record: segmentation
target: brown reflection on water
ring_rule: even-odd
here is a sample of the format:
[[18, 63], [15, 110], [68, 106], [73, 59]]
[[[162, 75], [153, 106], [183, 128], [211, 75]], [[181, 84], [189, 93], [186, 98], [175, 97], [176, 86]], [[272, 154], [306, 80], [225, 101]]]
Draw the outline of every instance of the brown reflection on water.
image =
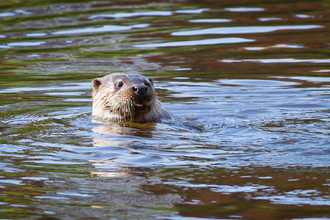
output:
[[[193, 216], [203, 218], [227, 218], [233, 215], [240, 216], [244, 216], [244, 219], [285, 219], [311, 217], [322, 217], [329, 216], [330, 209], [328, 205], [318, 205], [318, 201], [330, 203], [329, 196], [329, 181], [328, 168], [320, 169], [318, 174], [313, 170], [297, 168], [297, 172], [292, 172], [287, 170], [268, 168], [245, 167], [244, 170], [239, 170], [231, 172], [219, 169], [210, 169], [204, 176], [198, 169], [195, 174], [193, 171], [185, 173], [178, 172], [179, 176], [173, 175], [168, 176], [169, 180], [163, 179], [163, 181], [175, 183], [170, 185], [165, 184], [165, 188], [162, 184], [144, 185], [141, 187], [146, 191], [152, 192], [157, 195], [162, 195], [175, 192], [182, 196], [183, 201], [174, 205], [178, 210], [180, 215], [187, 217]], [[191, 180], [186, 183], [179, 186], [175, 185], [176, 182], [180, 184], [182, 178], [175, 179], [180, 176], [190, 176]], [[280, 197], [285, 200], [279, 200], [269, 201], [268, 197]], [[216, 192], [217, 187], [228, 188], [222, 192]], [[175, 173], [175, 169], [168, 169], [169, 173]], [[304, 204], [304, 199], [308, 200], [310, 204]], [[236, 190], [238, 192], [231, 192], [231, 189]]]
[[95, 123], [96, 123], [100, 125], [97, 125], [92, 129], [95, 133], [103, 135], [131, 135], [146, 138], [152, 138], [152, 131], [156, 130], [156, 124], [154, 123], [143, 123], [121, 122], [119, 123], [108, 121], [93, 118], [95, 119], [91, 120]]
[[[311, 65], [310, 62], [288, 63], [283, 62], [275, 63], [247, 62], [241, 61], [239, 60], [243, 59], [257, 60], [262, 59], [274, 59], [297, 58], [297, 54], [304, 53], [309, 53], [313, 50], [312, 55], [300, 57], [297, 59], [328, 59], [320, 49], [324, 49], [325, 42], [316, 41], [308, 43], [310, 37], [307, 35], [305, 40], [301, 39], [304, 43], [304, 48], [299, 49], [275, 48], [271, 48], [260, 51], [255, 51], [251, 52], [244, 49], [244, 47], [267, 47], [270, 45], [286, 44], [288, 40], [281, 40], [281, 36], [272, 40], [274, 42], [269, 42], [269, 38], [267, 38], [267, 43], [249, 43], [249, 45], [237, 45], [238, 47], [233, 48], [227, 46], [195, 50], [193, 49], [189, 49], [184, 53], [172, 55], [171, 54], [165, 55], [166, 54], [144, 57], [149, 62], [164, 66], [165, 69], [172, 70], [179, 67], [184, 68], [188, 67], [192, 70], [180, 72], [177, 71], [176, 74], [188, 76], [191, 75], [201, 75], [205, 72], [207, 76], [214, 75], [218, 77], [241, 78], [264, 78], [268, 76], [280, 75], [299, 76], [303, 75], [314, 76], [328, 76], [328, 72], [313, 72], [325, 67], [324, 64], [315, 64]], [[240, 61], [231, 63], [223, 62], [223, 59], [231, 59]], [[325, 36], [320, 36], [320, 38], [325, 38]]]

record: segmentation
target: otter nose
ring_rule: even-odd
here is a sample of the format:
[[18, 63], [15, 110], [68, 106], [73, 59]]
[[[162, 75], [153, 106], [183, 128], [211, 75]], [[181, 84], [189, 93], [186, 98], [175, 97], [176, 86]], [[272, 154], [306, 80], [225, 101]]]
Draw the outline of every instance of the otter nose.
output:
[[148, 87], [144, 86], [133, 86], [133, 90], [136, 94], [140, 95], [144, 95], [148, 90]]

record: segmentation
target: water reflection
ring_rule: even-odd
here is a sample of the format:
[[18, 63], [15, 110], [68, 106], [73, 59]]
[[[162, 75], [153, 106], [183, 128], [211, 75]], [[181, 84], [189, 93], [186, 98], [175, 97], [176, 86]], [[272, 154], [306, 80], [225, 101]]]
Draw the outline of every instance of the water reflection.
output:
[[45, 36], [48, 34], [44, 33], [29, 33], [25, 35], [28, 37], [40, 37]]
[[14, 16], [17, 14], [8, 12], [2, 12], [4, 13], [0, 13], [0, 17], [9, 17]]
[[306, 30], [310, 29], [323, 28], [323, 26], [319, 25], [293, 25], [291, 26], [257, 26], [235, 27], [221, 27], [204, 29], [198, 30], [173, 32], [172, 35], [175, 36], [192, 36], [196, 35], [215, 34], [246, 34], [261, 33], [265, 33], [283, 30]]
[[238, 43], [252, 42], [254, 41], [253, 39], [235, 38], [219, 38], [215, 39], [206, 39], [202, 40], [186, 41], [171, 42], [163, 43], [146, 44], [140, 45], [134, 45], [134, 47], [168, 47], [187, 46], [207, 45], [221, 44], [225, 44]]
[[178, 10], [174, 11], [177, 13], [190, 14], [198, 14], [203, 12], [206, 11], [210, 10], [211, 9], [204, 8], [202, 9], [192, 9]]
[[141, 12], [123, 13], [124, 12], [120, 13], [108, 14], [94, 15], [89, 17], [89, 19], [102, 18], [127, 18], [132, 17], [149, 16], [171, 16], [172, 14], [172, 12], [164, 11], [147, 11], [145, 12]]
[[196, 23], [221, 23], [230, 22], [233, 20], [229, 19], [197, 19], [193, 20], [189, 20], [189, 22]]
[[230, 63], [235, 62], [252, 62], [269, 63], [301, 63], [305, 62], [312, 63], [330, 63], [330, 59], [304, 59], [286, 58], [282, 58], [278, 59], [253, 59], [235, 60], [223, 60], [220, 62]]
[[225, 8], [226, 11], [235, 12], [256, 12], [263, 11], [266, 9], [262, 8], [254, 8], [242, 7], [240, 8]]
[[[72, 90], [70, 91], [84, 90], [84, 94], [86, 92], [85, 90], [89, 88], [91, 89], [92, 87], [90, 82], [87, 82], [83, 83], [64, 83], [60, 86], [52, 86], [32, 87], [23, 87], [19, 88], [3, 89], [0, 92], [1, 93], [13, 93], [28, 92], [47, 91], [65, 91]], [[78, 94], [76, 93], [67, 93], [70, 94]], [[60, 93], [63, 95], [66, 93]], [[45, 93], [48, 94], [50, 93]]]
[[303, 81], [314, 82], [330, 82], [330, 77], [302, 77], [304, 76], [297, 77], [299, 76], [295, 77], [287, 77], [273, 76], [273, 78], [285, 78], [297, 80]]
[[62, 35], [81, 34], [93, 34], [107, 32], [115, 32], [120, 31], [129, 30], [133, 28], [145, 28], [149, 26], [149, 24], [140, 24], [136, 25], [128, 26], [108, 25], [104, 25], [103, 27], [89, 28], [78, 29], [61, 31], [57, 31], [52, 33], [54, 35]]
[[244, 49], [253, 51], [257, 50], [256, 51], [260, 50], [281, 48], [290, 48], [295, 49], [304, 48], [304, 46], [295, 45], [281, 44], [276, 44], [278, 45], [263, 47], [244, 47]]
[[260, 21], [279, 21], [283, 19], [280, 18], [259, 18]]

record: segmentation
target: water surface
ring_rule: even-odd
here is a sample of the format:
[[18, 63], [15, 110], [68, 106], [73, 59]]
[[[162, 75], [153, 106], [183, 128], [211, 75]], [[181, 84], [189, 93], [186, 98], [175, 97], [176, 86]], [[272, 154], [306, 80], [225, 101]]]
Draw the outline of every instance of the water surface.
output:
[[[0, 201], [1, 219], [199, 219], [330, 219], [329, 170], [330, 155], [329, 120], [330, 101], [329, 54], [329, 1], [302, 2], [292, 1], [173, 1], [169, 2], [135, 1], [69, 1], [64, 2], [52, 1], [8, 1], [0, 3], [0, 119]], [[177, 120], [154, 124], [108, 124], [93, 120], [91, 113], [91, 79], [115, 72], [137, 72], [153, 78], [160, 99]]]

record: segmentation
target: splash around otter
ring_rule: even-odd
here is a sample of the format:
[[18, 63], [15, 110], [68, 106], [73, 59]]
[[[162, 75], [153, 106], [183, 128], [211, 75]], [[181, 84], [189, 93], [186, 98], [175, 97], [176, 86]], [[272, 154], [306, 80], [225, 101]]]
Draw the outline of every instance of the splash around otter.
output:
[[161, 122], [161, 119], [171, 119], [175, 120], [174, 116], [165, 109], [162, 106], [158, 98], [153, 85], [153, 79], [137, 74], [112, 73], [101, 78], [95, 78], [92, 82], [93, 87], [92, 98], [92, 112], [93, 116], [97, 116], [107, 120], [118, 122], [129, 122], [152, 123]]

